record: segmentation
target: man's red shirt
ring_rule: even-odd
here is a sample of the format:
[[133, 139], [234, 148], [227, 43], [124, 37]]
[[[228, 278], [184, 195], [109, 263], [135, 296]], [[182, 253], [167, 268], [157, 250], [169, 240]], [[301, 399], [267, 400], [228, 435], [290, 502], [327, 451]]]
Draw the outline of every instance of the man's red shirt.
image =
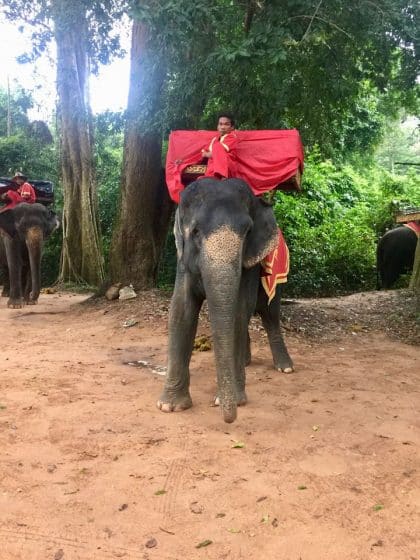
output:
[[212, 155], [208, 160], [206, 173], [205, 173], [204, 177], [226, 178], [237, 176], [237, 165], [236, 150], [238, 142], [238, 135], [233, 131], [220, 136], [216, 136], [212, 139], [208, 148]]
[[13, 208], [19, 204], [25, 202], [31, 204], [36, 202], [36, 196], [35, 191], [31, 184], [25, 181], [17, 190], [8, 190], [6, 194], [9, 201], [7, 205], [3, 207], [0, 211], [2, 212]]

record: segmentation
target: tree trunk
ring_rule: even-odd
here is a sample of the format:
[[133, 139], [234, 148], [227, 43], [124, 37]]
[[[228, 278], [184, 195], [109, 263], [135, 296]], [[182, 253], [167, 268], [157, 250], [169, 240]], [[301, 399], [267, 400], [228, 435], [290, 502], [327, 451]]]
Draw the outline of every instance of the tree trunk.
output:
[[131, 283], [136, 289], [148, 289], [156, 284], [159, 259], [162, 251], [169, 223], [172, 207], [164, 180], [161, 157], [162, 136], [156, 128], [155, 116], [159, 108], [161, 91], [164, 84], [165, 70], [157, 52], [152, 47], [146, 26], [140, 22], [134, 22], [132, 32], [130, 85], [127, 114], [121, 186], [121, 195], [118, 221], [112, 239], [110, 255], [110, 275], [113, 282]]
[[59, 111], [61, 134], [61, 165], [64, 203], [63, 214], [63, 245], [61, 258], [60, 281], [85, 282], [96, 287], [102, 282], [104, 274], [103, 261], [98, 221], [97, 193], [94, 166], [92, 129], [88, 87], [89, 69], [85, 12], [80, 2], [74, 2], [70, 14], [66, 3], [66, 19], [62, 19], [64, 7], [60, 10], [62, 0], [56, 0], [54, 4], [55, 10], [54, 18], [57, 49], [57, 85], [59, 100]]

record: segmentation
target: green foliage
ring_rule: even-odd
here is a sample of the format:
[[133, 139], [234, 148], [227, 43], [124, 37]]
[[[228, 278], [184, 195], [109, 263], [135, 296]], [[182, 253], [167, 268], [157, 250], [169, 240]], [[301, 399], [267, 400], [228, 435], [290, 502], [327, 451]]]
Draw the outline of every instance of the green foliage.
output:
[[95, 116], [94, 123], [96, 132], [95, 139], [95, 150], [97, 174], [99, 209], [99, 216], [102, 235], [105, 259], [105, 263], [107, 263], [113, 227], [116, 216], [120, 194], [120, 186], [124, 136], [123, 133], [125, 121], [123, 114], [109, 111]]
[[412, 118], [410, 119], [403, 119], [401, 123], [397, 120], [393, 120], [386, 123], [386, 135], [376, 151], [375, 156], [375, 161], [382, 166], [394, 173], [406, 174], [410, 169], [413, 170], [413, 166], [407, 165], [401, 165], [401, 163], [416, 163], [420, 165], [420, 124], [418, 120]]
[[197, 0], [193, 6], [189, 0], [146, 2], [133, 15], [149, 27], [155, 50], [162, 56], [167, 74], [166, 89], [162, 90], [162, 114], [156, 116], [163, 128], [214, 127], [214, 117], [220, 108], [232, 108], [243, 128], [298, 128], [307, 147], [311, 149], [317, 144], [323, 155], [342, 160], [356, 152], [366, 155], [380, 140], [385, 116], [394, 115], [404, 106], [414, 112], [419, 100], [419, 86], [416, 82], [419, 61], [417, 20], [420, 15], [418, 5], [410, 0], [383, 0], [379, 6], [372, 2], [351, 3], [340, 0], [315, 4], [308, 0], [282, 2], [275, 0], [242, 3], [225, 0], [210, 3]]
[[42, 286], [49, 286], [55, 283], [58, 277], [59, 273], [60, 260], [62, 243], [62, 230], [61, 227], [58, 231], [54, 232], [52, 236], [46, 241], [43, 250], [42, 259], [41, 274]]
[[16, 134], [17, 131], [27, 131], [29, 128], [29, 120], [26, 112], [32, 107], [33, 103], [30, 94], [26, 92], [19, 86], [11, 91], [9, 95], [6, 89], [0, 88], [0, 137], [6, 137], [8, 130], [8, 123], [10, 127], [10, 134]]
[[380, 168], [374, 166], [357, 171], [354, 167], [334, 165], [331, 161], [321, 161], [317, 152], [307, 157], [302, 193], [297, 195], [281, 193], [276, 194], [275, 214], [288, 242], [291, 256], [291, 268], [288, 282], [285, 286], [285, 293], [291, 295], [319, 296], [373, 289], [376, 283], [375, 259], [376, 241], [385, 230], [393, 225], [395, 210], [404, 205], [420, 205], [420, 193], [418, 177], [413, 171], [405, 176], [395, 176]]
[[[22, 170], [30, 177], [34, 179], [43, 179], [57, 182], [58, 176], [58, 154], [47, 124], [41, 121], [30, 121], [27, 114], [28, 110], [32, 107], [32, 98], [30, 94], [24, 92], [19, 88], [12, 90], [9, 95], [0, 88], [0, 176], [8, 177], [17, 170]], [[8, 106], [10, 107], [10, 135], [8, 136], [7, 118]]]

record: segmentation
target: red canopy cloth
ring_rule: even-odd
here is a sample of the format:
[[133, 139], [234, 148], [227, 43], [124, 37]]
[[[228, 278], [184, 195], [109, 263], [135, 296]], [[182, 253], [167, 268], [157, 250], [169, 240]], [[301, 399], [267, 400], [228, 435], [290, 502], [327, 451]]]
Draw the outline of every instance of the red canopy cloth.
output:
[[[237, 176], [246, 181], [255, 195], [260, 195], [275, 188], [281, 183], [293, 177], [298, 169], [302, 172], [304, 159], [303, 148], [299, 133], [296, 129], [285, 130], [236, 131], [239, 141], [236, 149], [237, 159]], [[199, 163], [202, 159], [201, 149], [208, 147], [211, 140], [218, 134], [214, 131], [197, 130], [199, 131], [180, 130], [170, 133], [166, 164], [166, 181], [171, 199], [179, 204], [179, 194], [185, 187], [181, 180], [182, 173], [187, 166]]]
[[417, 236], [420, 237], [420, 222], [413, 221], [411, 222], [410, 222], [403, 224], [404, 226], [409, 228], [416, 233]]
[[278, 232], [278, 247], [266, 256], [261, 263], [261, 282], [268, 298], [268, 303], [270, 303], [275, 294], [277, 284], [286, 283], [289, 270], [289, 252], [288, 247], [282, 232], [279, 227]]

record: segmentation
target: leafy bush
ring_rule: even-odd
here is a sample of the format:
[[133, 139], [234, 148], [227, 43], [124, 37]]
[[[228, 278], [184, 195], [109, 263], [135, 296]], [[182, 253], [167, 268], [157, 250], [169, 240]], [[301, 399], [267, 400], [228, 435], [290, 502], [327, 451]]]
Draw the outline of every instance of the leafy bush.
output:
[[394, 221], [394, 212], [402, 205], [420, 205], [420, 195], [417, 176], [412, 172], [404, 176], [395, 176], [376, 166], [361, 171], [349, 166], [338, 167], [330, 161], [321, 161], [316, 151], [307, 158], [301, 194], [276, 193], [275, 214], [288, 242], [291, 256], [291, 268], [288, 282], [283, 290], [287, 294], [297, 296], [315, 296], [330, 295], [372, 289], [376, 286], [376, 241]]

